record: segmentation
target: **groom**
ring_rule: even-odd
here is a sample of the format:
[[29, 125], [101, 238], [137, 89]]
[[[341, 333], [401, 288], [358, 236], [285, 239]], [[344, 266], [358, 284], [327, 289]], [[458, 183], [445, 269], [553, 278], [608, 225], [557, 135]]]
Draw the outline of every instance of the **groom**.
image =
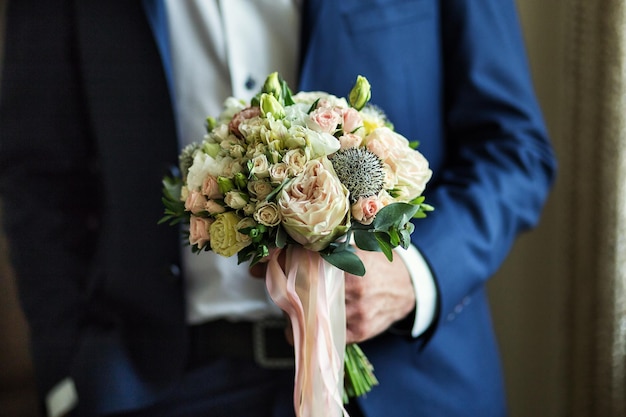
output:
[[[324, 90], [344, 97], [359, 73], [373, 85], [372, 102], [384, 109], [398, 132], [419, 143], [434, 173], [426, 198], [436, 211], [416, 224], [411, 255], [402, 254], [390, 265], [377, 253], [362, 254], [369, 274], [360, 281], [348, 276], [348, 338], [361, 342], [381, 384], [354, 405], [350, 415], [393, 416], [504, 416], [506, 405], [501, 372], [484, 283], [497, 270], [518, 235], [536, 224], [554, 175], [555, 162], [530, 81], [513, 0], [384, 0], [116, 1], [9, 1], [0, 111], [0, 183], [4, 220], [23, 307], [30, 325], [33, 355], [41, 398], [50, 415], [221, 416], [292, 416], [293, 369], [275, 369], [255, 361], [250, 330], [281, 313], [265, 299], [261, 282], [252, 281], [246, 268], [191, 258], [180, 252], [178, 230], [155, 224], [161, 215], [160, 180], [186, 141], [199, 139], [194, 122], [211, 113], [230, 93], [238, 97], [259, 88], [255, 70], [267, 74], [276, 61], [295, 90]], [[230, 286], [244, 282], [234, 296]], [[261, 41], [262, 54], [251, 43]]]

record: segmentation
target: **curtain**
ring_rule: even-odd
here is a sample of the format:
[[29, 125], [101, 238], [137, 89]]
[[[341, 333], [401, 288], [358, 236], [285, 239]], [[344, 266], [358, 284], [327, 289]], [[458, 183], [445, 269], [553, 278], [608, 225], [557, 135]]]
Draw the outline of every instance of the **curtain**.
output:
[[566, 187], [570, 190], [566, 215], [571, 221], [568, 251], [571, 282], [568, 310], [569, 314], [568, 326], [571, 349], [569, 353], [570, 416], [626, 416], [626, 144], [626, 7], [623, 0], [572, 0], [568, 9], [566, 38], [569, 48], [566, 54], [565, 78], [566, 82], [564, 116], [570, 123], [563, 142], [569, 141], [563, 158], [562, 171]]

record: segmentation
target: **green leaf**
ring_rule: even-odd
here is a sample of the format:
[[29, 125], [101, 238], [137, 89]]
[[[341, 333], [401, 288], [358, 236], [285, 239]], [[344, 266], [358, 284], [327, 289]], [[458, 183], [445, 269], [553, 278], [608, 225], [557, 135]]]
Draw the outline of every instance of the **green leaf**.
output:
[[366, 273], [365, 268], [360, 258], [355, 253], [348, 251], [338, 251], [336, 252], [328, 253], [320, 252], [321, 257], [331, 264], [344, 271], [353, 275], [362, 276]]
[[267, 202], [272, 201], [279, 192], [293, 179], [285, 179], [282, 183], [271, 192], [265, 199]]
[[398, 231], [399, 230], [395, 228], [391, 228], [388, 233], [389, 238], [391, 247], [395, 247], [399, 245], [400, 243], [400, 237]]
[[371, 232], [364, 230], [353, 230], [354, 237], [354, 241], [357, 247], [363, 250], [370, 251], [380, 251], [381, 249], [377, 240], [373, 232]]
[[380, 232], [376, 232], [375, 235], [378, 242], [381, 250], [385, 255], [389, 261], [393, 261], [393, 254], [392, 247], [390, 244], [389, 240], [389, 236], [385, 233]]
[[[412, 230], [405, 228], [400, 231], [400, 241], [399, 245], [406, 250], [409, 246], [411, 242], [410, 235], [411, 237]], [[412, 223], [408, 223], [412, 226], [413, 226]]]
[[292, 92], [287, 83], [284, 79], [281, 83], [282, 87], [282, 92], [285, 106], [292, 106], [290, 105], [296, 104], [295, 103], [292, 97]]
[[284, 248], [286, 246], [288, 238], [288, 235], [284, 229], [284, 228], [280, 226], [276, 228], [276, 232], [275, 243], [276, 247], [280, 248]]
[[308, 110], [307, 113], [308, 114], [312, 113], [317, 107], [319, 103], [320, 99], [318, 97], [312, 104]]
[[418, 207], [407, 203], [393, 203], [381, 209], [377, 214], [372, 224], [375, 230], [380, 231], [387, 231], [393, 226], [401, 226], [414, 216], [418, 209]]

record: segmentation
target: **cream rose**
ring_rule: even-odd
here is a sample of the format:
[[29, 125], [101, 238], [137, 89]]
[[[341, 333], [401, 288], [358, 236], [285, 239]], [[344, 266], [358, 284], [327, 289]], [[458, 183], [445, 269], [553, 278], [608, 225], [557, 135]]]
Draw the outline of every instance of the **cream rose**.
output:
[[410, 149], [408, 140], [404, 137], [388, 128], [384, 127], [375, 129], [365, 140], [367, 149], [379, 156], [384, 163], [389, 167], [391, 176], [395, 176], [396, 182], [394, 186], [400, 194], [398, 201], [409, 201], [421, 195], [432, 175], [432, 171], [429, 168], [428, 162], [420, 152]]
[[[264, 200], [273, 190], [272, 186], [268, 180], [258, 180], [254, 181], [249, 181], [247, 185], [247, 189], [252, 197], [258, 200]], [[272, 173], [272, 169], [270, 167], [270, 178]]]
[[280, 213], [277, 204], [273, 202], [267, 202], [265, 201], [258, 204], [254, 213], [253, 218], [259, 223], [265, 226], [272, 227], [276, 226], [281, 222]]
[[200, 248], [203, 248], [210, 240], [210, 235], [209, 231], [210, 227], [214, 220], [209, 218], [204, 218], [192, 215], [190, 218], [190, 230], [189, 241], [191, 245], [196, 245]]
[[252, 243], [250, 235], [239, 232], [241, 230], [248, 228], [252, 228], [257, 226], [257, 223], [253, 219], [249, 217], [245, 217], [237, 223], [236, 227], [237, 233], [237, 239], [240, 243], [248, 245]]
[[238, 235], [237, 226], [242, 219], [234, 212], [230, 211], [216, 215], [215, 221], [211, 224], [209, 232], [211, 237], [210, 242], [212, 250], [219, 255], [229, 257], [234, 255], [251, 243], [248, 241], [244, 243]]
[[288, 167], [286, 163], [281, 162], [276, 164], [272, 165], [269, 170], [271, 182], [276, 185], [281, 184], [284, 180], [288, 178]]
[[247, 199], [247, 195], [235, 190], [227, 192], [224, 199], [224, 203], [228, 206], [236, 210], [241, 209], [248, 203]]
[[257, 156], [252, 159], [252, 168], [249, 172], [254, 175], [258, 178], [267, 178], [269, 175], [269, 169], [270, 165], [268, 161], [266, 156], [263, 154]]
[[284, 157], [283, 161], [287, 166], [287, 171], [290, 176], [294, 176], [302, 172], [308, 160], [307, 156], [303, 149], [294, 149], [287, 152]]
[[294, 178], [280, 193], [277, 202], [283, 225], [287, 233], [295, 240], [309, 250], [316, 251], [322, 250], [331, 242], [346, 232], [349, 226], [347, 214], [350, 208], [348, 201], [348, 191], [338, 179], [329, 160], [325, 157], [318, 160], [313, 160], [308, 162], [302, 175]]

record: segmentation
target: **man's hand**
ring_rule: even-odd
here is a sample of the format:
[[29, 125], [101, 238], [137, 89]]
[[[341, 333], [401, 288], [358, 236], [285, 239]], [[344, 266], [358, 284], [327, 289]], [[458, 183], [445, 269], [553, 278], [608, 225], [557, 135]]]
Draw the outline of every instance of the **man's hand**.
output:
[[415, 308], [416, 302], [414, 289], [409, 273], [403, 261], [396, 255], [390, 263], [383, 253], [364, 251], [357, 249], [357, 253], [365, 265], [366, 273], [363, 277], [345, 274], [346, 313], [347, 327], [347, 343], [354, 343], [369, 339], [383, 332], [395, 322], [404, 318]]
[[[393, 323], [406, 317], [415, 307], [416, 303], [413, 285], [406, 266], [399, 256], [394, 256], [393, 261], [389, 262], [383, 253], [364, 251], [357, 249], [357, 253], [364, 263], [366, 270], [365, 276], [361, 277], [345, 273], [345, 295], [346, 299], [347, 343], [354, 343], [369, 339], [387, 330]], [[259, 279], [265, 277], [266, 263], [260, 263], [251, 268], [251, 274]], [[284, 256], [281, 263], [284, 269]]]

